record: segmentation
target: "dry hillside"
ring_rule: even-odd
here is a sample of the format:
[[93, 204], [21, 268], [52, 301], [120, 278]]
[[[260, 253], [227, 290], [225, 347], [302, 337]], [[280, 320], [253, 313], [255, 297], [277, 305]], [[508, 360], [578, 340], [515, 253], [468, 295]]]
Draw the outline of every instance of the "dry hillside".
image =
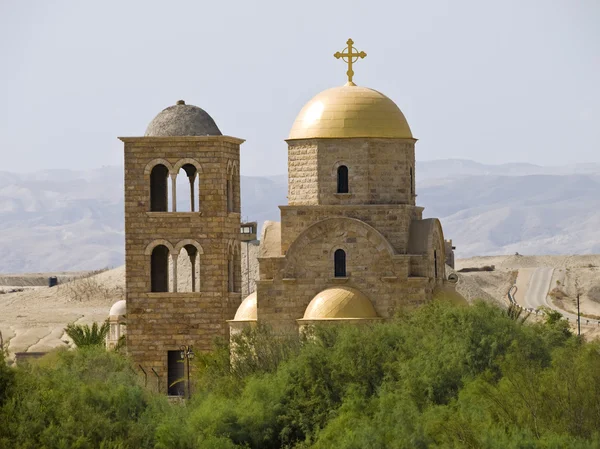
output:
[[[57, 287], [38, 286], [49, 274], [0, 276], [0, 330], [11, 354], [22, 351], [45, 351], [65, 344], [66, 337], [62, 331], [69, 322], [84, 323], [102, 321], [106, 318], [111, 305], [124, 297], [124, 266], [98, 273], [58, 273], [61, 284]], [[469, 302], [479, 298], [507, 307], [508, 303], [506, 293], [515, 281], [519, 268], [546, 267], [555, 268], [552, 283], [557, 304], [569, 310], [574, 310], [573, 302], [578, 290], [581, 295], [582, 313], [592, 317], [600, 314], [600, 255], [583, 256], [491, 256], [457, 260], [457, 270], [467, 267], [495, 266], [495, 271], [459, 273], [459, 280], [455, 290]], [[189, 273], [178, 281], [179, 290], [184, 290], [190, 283]], [[185, 273], [187, 268], [186, 259], [182, 258], [178, 263], [180, 273]], [[15, 289], [24, 290], [10, 293], [1, 293]], [[70, 277], [76, 279], [66, 282]]]

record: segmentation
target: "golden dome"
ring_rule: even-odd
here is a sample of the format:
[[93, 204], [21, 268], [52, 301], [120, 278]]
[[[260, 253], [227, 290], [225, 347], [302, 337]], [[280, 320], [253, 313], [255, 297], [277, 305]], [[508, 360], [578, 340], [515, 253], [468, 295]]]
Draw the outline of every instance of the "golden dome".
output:
[[336, 287], [324, 290], [314, 297], [306, 309], [303, 320], [324, 320], [347, 319], [371, 319], [378, 317], [371, 302], [367, 297], [357, 290], [346, 287]]
[[386, 138], [412, 138], [411, 130], [402, 112], [393, 101], [381, 93], [375, 90], [348, 83], [346, 85], [325, 90], [317, 95], [305, 105], [297, 117], [293, 125], [288, 139], [377, 137]]
[[257, 293], [255, 292], [245, 298], [240, 305], [237, 310], [233, 321], [257, 321]]

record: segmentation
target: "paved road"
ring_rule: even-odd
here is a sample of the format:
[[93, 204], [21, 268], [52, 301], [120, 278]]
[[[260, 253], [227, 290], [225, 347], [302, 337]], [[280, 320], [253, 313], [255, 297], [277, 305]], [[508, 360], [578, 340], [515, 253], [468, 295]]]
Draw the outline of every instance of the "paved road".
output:
[[524, 293], [524, 302], [523, 306], [526, 307], [536, 309], [541, 306], [545, 306], [554, 308], [547, 299], [547, 295], [549, 291], [554, 269], [552, 268], [542, 267], [544, 268], [535, 268], [531, 275], [527, 289]]
[[[554, 269], [546, 267], [532, 268], [520, 269], [518, 274], [516, 283], [518, 290], [514, 300], [523, 307], [536, 309], [541, 306], [546, 306], [561, 313], [566, 318], [573, 322], [577, 322], [577, 315], [567, 312], [560, 308], [554, 305], [548, 295], [551, 285]], [[581, 322], [582, 326], [586, 325], [586, 318], [582, 317]], [[593, 320], [593, 325], [597, 327], [597, 321]], [[590, 320], [590, 326], [592, 324], [592, 320]]]

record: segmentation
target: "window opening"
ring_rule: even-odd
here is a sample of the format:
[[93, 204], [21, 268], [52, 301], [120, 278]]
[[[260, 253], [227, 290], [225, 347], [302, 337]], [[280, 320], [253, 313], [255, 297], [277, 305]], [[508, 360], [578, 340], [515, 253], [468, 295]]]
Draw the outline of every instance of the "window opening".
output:
[[230, 292], [234, 292], [235, 290], [235, 276], [234, 261], [233, 259], [229, 259], [228, 264], [228, 291]]
[[150, 210], [153, 211], [164, 212], [168, 211], [168, 170], [163, 164], [154, 165], [150, 175]]
[[196, 247], [190, 244], [185, 246], [180, 252], [177, 261], [177, 292], [200, 292], [200, 262], [199, 253]]
[[230, 179], [229, 180], [228, 178], [226, 187], [227, 201], [227, 211], [229, 212], [233, 212], [233, 194], [232, 183]]
[[337, 168], [337, 193], [348, 193], [349, 191], [348, 174], [348, 170], [347, 166], [343, 165]]
[[335, 277], [346, 277], [346, 254], [344, 250], [339, 249], [334, 252], [334, 273]]
[[176, 181], [177, 211], [186, 212], [192, 212], [199, 211], [199, 178], [196, 167], [191, 164], [184, 164], [177, 174]]
[[158, 245], [153, 250], [151, 256], [151, 292], [169, 292], [169, 251], [167, 247], [163, 245]]

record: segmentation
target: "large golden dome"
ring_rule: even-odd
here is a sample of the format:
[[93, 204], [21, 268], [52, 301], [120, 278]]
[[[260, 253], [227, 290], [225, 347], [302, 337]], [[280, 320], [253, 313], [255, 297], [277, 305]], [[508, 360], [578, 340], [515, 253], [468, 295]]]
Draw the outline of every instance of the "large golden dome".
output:
[[297, 117], [293, 125], [288, 139], [377, 137], [386, 138], [412, 138], [412, 134], [406, 118], [396, 104], [390, 99], [381, 93], [375, 90], [348, 83], [346, 85], [325, 90], [317, 95], [305, 105]]

